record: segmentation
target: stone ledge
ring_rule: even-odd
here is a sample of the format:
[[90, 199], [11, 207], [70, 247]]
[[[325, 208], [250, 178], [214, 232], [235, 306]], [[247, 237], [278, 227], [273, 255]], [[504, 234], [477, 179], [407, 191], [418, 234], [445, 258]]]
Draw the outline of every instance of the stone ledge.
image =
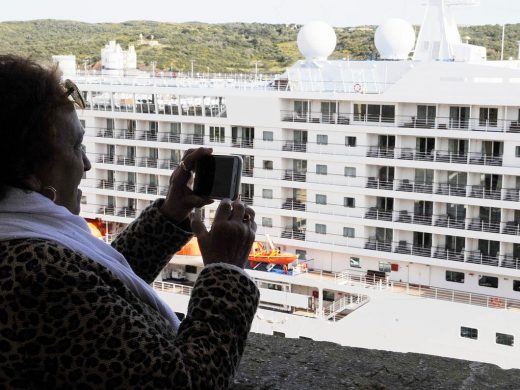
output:
[[520, 370], [503, 370], [494, 365], [412, 353], [402, 353], [346, 347], [333, 343], [294, 339], [251, 333], [232, 390], [267, 389], [381, 389], [456, 389], [465, 390], [488, 389], [519, 389]]

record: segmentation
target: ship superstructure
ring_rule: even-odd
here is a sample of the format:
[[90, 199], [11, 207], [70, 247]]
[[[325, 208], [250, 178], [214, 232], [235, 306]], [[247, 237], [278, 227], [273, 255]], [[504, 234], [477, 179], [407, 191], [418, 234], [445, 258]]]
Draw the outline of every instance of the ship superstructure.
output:
[[[239, 154], [243, 157], [242, 200], [255, 207], [259, 238], [268, 233], [277, 248], [299, 254], [299, 259], [321, 275], [318, 281], [251, 270], [265, 291], [264, 307], [304, 309], [316, 315], [298, 318], [292, 328], [283, 314], [261, 314], [253, 328], [266, 332], [291, 328], [285, 333], [367, 347], [430, 353], [488, 361], [506, 366], [520, 355], [513, 339], [519, 338], [520, 253], [520, 61], [485, 61], [485, 49], [461, 43], [446, 1], [431, 0], [412, 58], [408, 59], [416, 39], [407, 24], [395, 19], [380, 27], [375, 39], [383, 58], [377, 61], [326, 60], [336, 41], [333, 30], [319, 22], [303, 27], [298, 44], [306, 57], [280, 75], [269, 77], [256, 74], [242, 76], [129, 72], [79, 72], [72, 77], [84, 93], [88, 108], [78, 114], [86, 131], [85, 144], [93, 166], [83, 181], [83, 217], [103, 220], [111, 234], [134, 219], [137, 213], [158, 197], [166, 194], [169, 177], [185, 150], [202, 145], [213, 147], [215, 154]], [[372, 322], [376, 336], [364, 334], [355, 339], [344, 335]], [[389, 335], [409, 333], [398, 347], [376, 326], [385, 326]], [[184, 272], [196, 273], [199, 262], [183, 263]], [[334, 324], [322, 335], [317, 317]], [[204, 213], [206, 223], [211, 223], [216, 208], [210, 206]], [[398, 288], [404, 290], [409, 310], [396, 297]], [[346, 311], [352, 313], [340, 321], [329, 321], [335, 314]], [[324, 300], [337, 305], [324, 314]], [[428, 335], [411, 335], [420, 325]], [[430, 300], [420, 298], [427, 289]], [[450, 300], [436, 294], [453, 294]], [[433, 339], [419, 345], [422, 337]], [[108, 45], [103, 55], [110, 57]]]

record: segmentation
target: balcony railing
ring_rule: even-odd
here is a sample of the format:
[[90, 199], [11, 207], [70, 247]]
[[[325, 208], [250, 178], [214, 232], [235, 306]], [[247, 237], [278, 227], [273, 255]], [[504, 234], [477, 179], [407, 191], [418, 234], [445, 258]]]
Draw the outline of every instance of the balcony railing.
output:
[[438, 183], [437, 186], [436, 194], [441, 195], [453, 196], [466, 197], [467, 195], [467, 186], [465, 185], [460, 184], [442, 183]]
[[503, 223], [503, 225], [501, 233], [503, 234], [516, 235], [520, 235], [520, 222], [516, 221], [506, 221], [508, 222]]
[[282, 111], [281, 120], [285, 122], [317, 123], [330, 124], [338, 124], [347, 125], [351, 122], [349, 118], [350, 114], [345, 113], [333, 114], [324, 114], [320, 112], [310, 112], [286, 111]]
[[426, 193], [433, 194], [433, 183], [418, 182], [412, 181], [408, 179], [403, 179], [401, 180], [396, 180], [397, 184], [397, 191], [410, 192], [422, 193]]
[[393, 210], [380, 209], [376, 207], [371, 207], [365, 214], [365, 218], [370, 219], [386, 221], [392, 221]]
[[282, 208], [283, 209], [287, 210], [306, 211], [306, 204], [292, 198], [287, 198], [284, 203], [283, 201]]
[[480, 218], [476, 218], [470, 220], [468, 227], [469, 230], [486, 232], [493, 233], [499, 233], [500, 231], [500, 222], [493, 222], [481, 220]]
[[159, 187], [157, 185], [147, 184], [145, 185], [141, 185], [139, 188], [138, 192], [146, 194], [149, 194], [158, 195], [159, 191]]
[[489, 255], [483, 254], [479, 251], [468, 251], [466, 255], [466, 262], [469, 263], [485, 265], [497, 267], [499, 264], [499, 258], [498, 254], [496, 255]]
[[232, 141], [232, 147], [247, 148], [254, 148], [254, 139], [252, 138], [233, 138]]
[[286, 141], [282, 147], [283, 152], [284, 151], [304, 152], [308, 151], [307, 150], [307, 143], [303, 142], [291, 141]]
[[489, 189], [483, 186], [471, 186], [471, 190], [469, 196], [475, 198], [487, 199], [500, 200], [502, 196], [502, 190], [500, 189]]
[[379, 251], [388, 252], [392, 252], [392, 242], [390, 241], [382, 241], [378, 240], [374, 237], [371, 237], [366, 241], [365, 245], [365, 249]]
[[463, 250], [459, 251], [456, 251], [445, 247], [439, 246], [435, 248], [434, 253], [434, 258], [453, 261], [464, 262], [465, 256], [465, 254]]
[[369, 177], [367, 181], [366, 188], [376, 189], [389, 190], [393, 190], [393, 186], [394, 180], [386, 180], [378, 179], [375, 177]]
[[141, 157], [137, 159], [138, 165], [139, 167], [154, 168], [158, 168], [158, 160], [157, 158], [149, 157]]
[[306, 237], [306, 232], [302, 230], [296, 230], [291, 228], [287, 228], [281, 232], [281, 238], [292, 239], [303, 241], [305, 241]]
[[453, 218], [448, 215], [439, 215], [435, 220], [434, 225], [439, 227], [443, 227], [457, 229], [465, 229], [466, 223], [466, 219], [463, 219]]
[[406, 241], [400, 241], [394, 249], [394, 253], [406, 254], [411, 255], [425, 257], [431, 257], [432, 252], [432, 248], [430, 247], [417, 246], [409, 243]]
[[306, 182], [307, 177], [307, 173], [304, 171], [285, 170], [283, 178], [283, 180], [293, 181], [302, 182]]

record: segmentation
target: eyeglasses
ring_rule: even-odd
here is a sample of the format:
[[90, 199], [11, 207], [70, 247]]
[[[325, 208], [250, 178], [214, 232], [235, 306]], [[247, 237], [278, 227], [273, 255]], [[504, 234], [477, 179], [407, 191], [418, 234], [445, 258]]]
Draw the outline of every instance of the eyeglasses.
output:
[[76, 84], [69, 79], [66, 79], [63, 84], [65, 91], [65, 97], [70, 98], [68, 99], [80, 108], [83, 109], [87, 106], [86, 105], [85, 101], [79, 89]]

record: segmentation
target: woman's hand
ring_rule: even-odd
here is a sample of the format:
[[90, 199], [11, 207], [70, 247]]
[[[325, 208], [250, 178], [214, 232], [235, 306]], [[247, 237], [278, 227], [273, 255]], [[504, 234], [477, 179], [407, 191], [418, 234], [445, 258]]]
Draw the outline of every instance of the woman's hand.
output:
[[254, 241], [257, 226], [254, 220], [255, 214], [253, 210], [240, 201], [231, 202], [228, 198], [221, 201], [221, 202], [216, 212], [213, 224], [209, 232], [198, 216], [192, 213], [191, 222], [191, 226], [194, 233], [197, 237], [199, 246], [203, 259], [205, 265], [221, 262], [235, 265], [243, 269]]
[[174, 170], [170, 178], [169, 189], [165, 201], [159, 210], [167, 217], [175, 223], [180, 223], [188, 217], [194, 208], [199, 208], [209, 204], [214, 203], [212, 199], [195, 195], [189, 185], [192, 178], [192, 172], [198, 160], [203, 157], [212, 153], [212, 148], [202, 148], [195, 149], [190, 149], [185, 152], [182, 159], [184, 167], [180, 165]]

